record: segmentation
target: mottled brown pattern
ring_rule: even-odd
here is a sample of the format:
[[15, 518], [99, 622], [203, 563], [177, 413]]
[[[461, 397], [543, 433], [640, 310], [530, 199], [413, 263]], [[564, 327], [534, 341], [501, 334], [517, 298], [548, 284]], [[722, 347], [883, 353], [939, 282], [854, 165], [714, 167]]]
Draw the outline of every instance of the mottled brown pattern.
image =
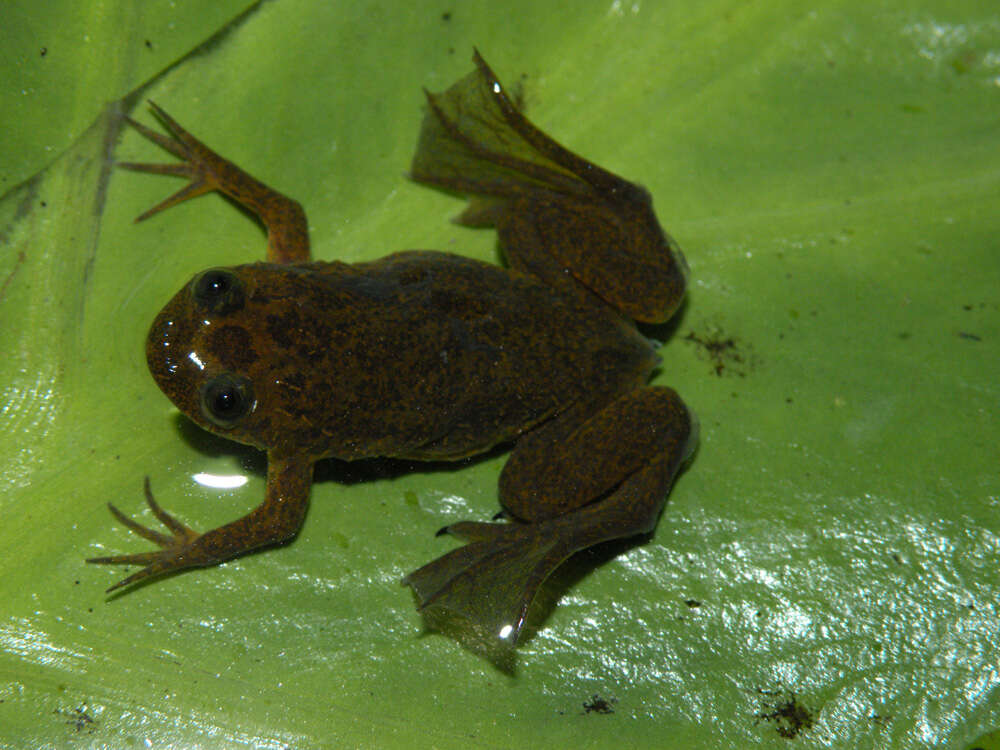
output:
[[254, 346], [254, 338], [245, 327], [237, 325], [225, 325], [218, 327], [214, 327], [208, 334], [204, 349], [218, 358], [226, 358], [231, 366], [226, 369], [242, 372], [248, 371], [260, 358]]
[[683, 297], [686, 271], [682, 257], [659, 227], [646, 191], [570, 153], [528, 122], [507, 98], [492, 72], [476, 54], [477, 70], [441, 95], [428, 95], [429, 108], [411, 170], [414, 179], [471, 196], [464, 223], [496, 227], [510, 270], [436, 251], [407, 251], [362, 264], [310, 262], [305, 216], [297, 203], [269, 189], [194, 139], [154, 105], [174, 139], [133, 124], [184, 161], [175, 165], [125, 165], [142, 171], [188, 176], [189, 185], [142, 217], [209, 190], [221, 190], [258, 215], [269, 231], [268, 262], [243, 265], [195, 277], [168, 302], [152, 324], [147, 343], [148, 366], [161, 389], [187, 416], [207, 430], [268, 451], [267, 499], [247, 516], [200, 535], [160, 509], [147, 487], [147, 501], [170, 535], [144, 528], [112, 508], [119, 521], [160, 547], [156, 551], [91, 560], [146, 566], [112, 588], [185, 567], [209, 565], [294, 536], [304, 519], [314, 463], [323, 458], [460, 459], [509, 441], [516, 445], [500, 477], [499, 499], [513, 520], [495, 524], [464, 522], [446, 530], [469, 542], [407, 576], [424, 612], [456, 617], [479, 639], [515, 643], [536, 588], [572, 552], [605, 541], [652, 530], [677, 472], [694, 451], [697, 429], [692, 417], [674, 390], [644, 385], [658, 358], [632, 320], [667, 320]]

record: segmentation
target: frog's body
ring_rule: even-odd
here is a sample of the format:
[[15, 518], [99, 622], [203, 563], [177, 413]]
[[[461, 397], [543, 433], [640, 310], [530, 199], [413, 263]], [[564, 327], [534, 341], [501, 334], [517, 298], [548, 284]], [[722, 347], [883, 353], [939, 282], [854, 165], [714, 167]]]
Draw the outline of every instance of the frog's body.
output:
[[[516, 444], [500, 478], [500, 499], [510, 523], [454, 523], [448, 531], [470, 542], [407, 576], [422, 606], [458, 613], [486, 633], [514, 642], [534, 592], [547, 575], [571, 553], [596, 543], [652, 530], [678, 468], [691, 455], [697, 437], [693, 419], [673, 390], [643, 386], [658, 358], [631, 319], [663, 321], [675, 311], [685, 290], [683, 259], [658, 227], [645, 192], [564, 150], [526, 121], [507, 100], [491, 71], [477, 54], [478, 71], [441, 97], [434, 97], [413, 168], [414, 179], [478, 196], [463, 216], [466, 223], [496, 225], [510, 270], [437, 251], [409, 251], [354, 265], [310, 261], [304, 214], [298, 204], [271, 190], [209, 150], [157, 109], [177, 141], [132, 124], [187, 162], [179, 165], [125, 165], [146, 171], [187, 175], [192, 184], [145, 215], [216, 188], [255, 211], [269, 231], [268, 262], [202, 272], [169, 301], [153, 323], [147, 343], [148, 364], [159, 386], [181, 410], [204, 428], [268, 452], [267, 499], [246, 517], [199, 535], [160, 509], [146, 488], [149, 505], [173, 535], [151, 531], [111, 509], [130, 529], [161, 546], [159, 551], [92, 560], [146, 565], [118, 586], [172, 570], [215, 563], [294, 535], [303, 522], [315, 462], [323, 458], [459, 459], [510, 441]], [[469, 99], [495, 121], [492, 130], [469, 135]], [[504, 128], [519, 139], [495, 139]]]
[[522, 433], [578, 401], [631, 388], [645, 381], [656, 358], [647, 340], [619, 318], [594, 305], [557, 293], [533, 277], [451, 254], [411, 250], [366, 263], [251, 264], [228, 269], [245, 291], [241, 309], [210, 317], [190, 303], [191, 293], [185, 288], [164, 309], [153, 324], [147, 350], [150, 367], [162, 389], [187, 413], [198, 412], [197, 391], [186, 386], [216, 373], [238, 372], [253, 383], [254, 396], [261, 405], [228, 431], [227, 437], [306, 459], [386, 457], [417, 459], [456, 459], [483, 452]]

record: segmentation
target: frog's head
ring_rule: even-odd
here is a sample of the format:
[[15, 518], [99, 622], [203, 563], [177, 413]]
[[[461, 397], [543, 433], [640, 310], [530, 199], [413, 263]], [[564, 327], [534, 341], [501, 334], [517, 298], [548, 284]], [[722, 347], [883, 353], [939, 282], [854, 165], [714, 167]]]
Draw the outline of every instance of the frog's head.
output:
[[171, 299], [154, 320], [147, 338], [146, 352], [149, 368], [158, 385], [179, 410], [204, 429], [233, 440], [263, 449], [308, 455], [314, 431], [311, 418], [314, 405], [303, 391], [301, 379], [303, 353], [297, 332], [310, 326], [300, 318], [298, 301], [304, 295], [295, 268], [267, 273], [260, 264], [224, 268], [212, 268], [197, 275]]

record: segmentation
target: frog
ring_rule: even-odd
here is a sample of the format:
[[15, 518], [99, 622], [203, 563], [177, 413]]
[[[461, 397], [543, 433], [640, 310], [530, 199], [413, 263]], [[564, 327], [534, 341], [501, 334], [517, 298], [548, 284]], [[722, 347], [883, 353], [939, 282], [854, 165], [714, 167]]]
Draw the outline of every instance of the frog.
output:
[[404, 250], [364, 262], [320, 261], [311, 257], [307, 219], [300, 203], [267, 186], [205, 145], [151, 101], [165, 134], [125, 117], [132, 128], [180, 160], [173, 163], [120, 162], [128, 170], [187, 178], [185, 186], [138, 217], [138, 222], [196, 196], [219, 191], [257, 217], [267, 234], [266, 260], [200, 271], [155, 315], [146, 340], [146, 358], [153, 380], [181, 413], [206, 431], [267, 453], [265, 498], [245, 516], [201, 533], [161, 508], [145, 478], [145, 503], [167, 533], [137, 522], [109, 503], [114, 519], [156, 547], [150, 551], [93, 557], [90, 564], [143, 566], [110, 587], [109, 592], [187, 569], [209, 566], [295, 538], [305, 520], [316, 462], [331, 458], [349, 461], [375, 458], [454, 462], [509, 448], [497, 485], [501, 512], [491, 520], [453, 522], [438, 531], [463, 543], [405, 576], [421, 613], [460, 620], [481, 637], [516, 646], [536, 594], [550, 574], [577, 552], [608, 541], [652, 534], [677, 475], [692, 459], [698, 440], [698, 421], [674, 389], [648, 383], [660, 361], [655, 345], [638, 327], [670, 320], [683, 301], [689, 271], [681, 250], [658, 223], [648, 191], [574, 154], [532, 123], [476, 49], [473, 71], [442, 93], [425, 92], [426, 108], [409, 174], [414, 182], [467, 198], [458, 224], [495, 229], [502, 264], [431, 250]]

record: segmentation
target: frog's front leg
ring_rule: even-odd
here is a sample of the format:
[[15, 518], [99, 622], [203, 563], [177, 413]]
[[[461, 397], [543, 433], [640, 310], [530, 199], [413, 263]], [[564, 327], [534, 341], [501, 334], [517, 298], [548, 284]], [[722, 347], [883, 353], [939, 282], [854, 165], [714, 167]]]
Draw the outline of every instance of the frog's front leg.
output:
[[676, 473], [692, 453], [697, 442], [697, 427], [693, 417], [674, 390], [651, 386], [624, 394], [584, 421], [560, 425], [560, 417], [518, 443], [500, 478], [501, 502], [517, 520], [500, 524], [468, 522], [455, 524], [443, 530], [469, 542], [410, 574], [403, 582], [413, 587], [421, 609], [461, 618], [480, 636], [515, 644], [537, 588], [553, 570], [575, 552], [605, 541], [651, 532], [656, 523]]
[[185, 130], [162, 109], [153, 102], [149, 102], [151, 108], [173, 137], [168, 137], [126, 117], [127, 122], [144, 136], [181, 159], [182, 163], [162, 164], [122, 162], [117, 165], [123, 168], [150, 173], [187, 177], [190, 181], [185, 187], [139, 216], [135, 221], [141, 221], [163, 210], [189, 199], [214, 191], [220, 191], [239, 203], [258, 217], [268, 231], [268, 261], [279, 263], [310, 260], [307, 218], [300, 204], [262, 183], [210, 149]]
[[159, 545], [161, 549], [142, 553], [92, 558], [86, 562], [102, 564], [139, 564], [145, 567], [109, 588], [107, 592], [159, 575], [188, 568], [209, 566], [238, 556], [257, 548], [285, 541], [295, 536], [302, 526], [307, 509], [313, 469], [312, 463], [281, 460], [269, 457], [267, 488], [265, 501], [247, 515], [230, 523], [201, 534], [188, 527], [160, 508], [154, 499], [147, 478], [145, 488], [147, 502], [152, 512], [171, 533], [167, 535], [144, 526], [130, 519], [109, 503], [110, 510], [121, 523], [140, 536]]

